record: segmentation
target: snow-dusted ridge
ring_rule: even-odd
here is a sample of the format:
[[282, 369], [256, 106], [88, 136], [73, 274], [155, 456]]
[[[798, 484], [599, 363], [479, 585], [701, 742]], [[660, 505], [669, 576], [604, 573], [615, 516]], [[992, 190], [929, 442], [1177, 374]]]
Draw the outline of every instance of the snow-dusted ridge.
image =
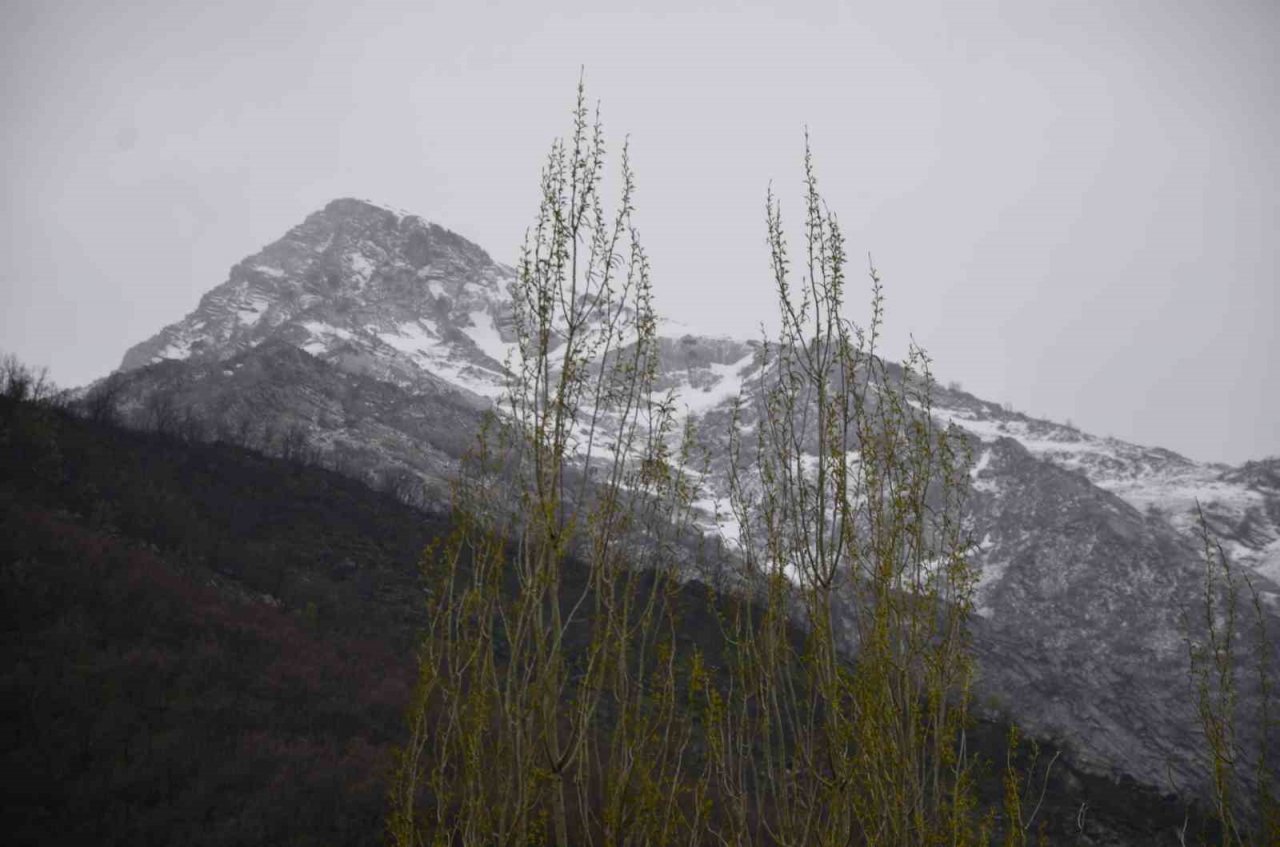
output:
[[1085, 476], [1093, 485], [1116, 496], [1144, 514], [1154, 512], [1185, 536], [1196, 537], [1199, 532], [1198, 509], [1202, 509], [1211, 527], [1223, 540], [1225, 550], [1236, 562], [1280, 585], [1280, 489], [1240, 479], [1236, 469], [1217, 464], [1199, 463], [1168, 450], [1139, 446], [1116, 438], [1095, 436], [1070, 426], [1024, 416], [957, 392], [944, 392], [943, 405], [934, 405], [933, 414], [940, 423], [957, 425], [981, 443], [973, 473], [975, 490], [990, 492], [997, 483], [982, 477], [991, 457], [990, 445], [1003, 438], [1010, 438], [1036, 458]]
[[[973, 526], [973, 560], [980, 569], [975, 620], [982, 690], [1000, 696], [1027, 730], [1073, 739], [1080, 764], [1159, 781], [1171, 769], [1184, 785], [1194, 778], [1185, 675], [1180, 609], [1199, 589], [1195, 509], [1198, 502], [1231, 558], [1255, 574], [1266, 598], [1280, 594], [1280, 458], [1230, 468], [1199, 463], [1165, 450], [1090, 435], [1067, 425], [1027, 417], [958, 390], [937, 388], [933, 413], [939, 425], [955, 424], [971, 436], [974, 450], [966, 518]], [[516, 273], [461, 236], [419, 217], [358, 200], [334, 200], [271, 245], [233, 267], [227, 280], [206, 294], [191, 314], [128, 351], [123, 360], [127, 409], [145, 423], [148, 395], [176, 391], [178, 402], [235, 431], [245, 419], [263, 436], [298, 430], [336, 466], [374, 482], [414, 475], [432, 490], [431, 506], [446, 503], [448, 479], [473, 439], [480, 415], [503, 391], [514, 340], [509, 289]], [[660, 323], [658, 390], [676, 395], [676, 413], [694, 420], [710, 459], [695, 508], [702, 529], [733, 547], [742, 533], [727, 504], [729, 408], [734, 396], [743, 396], [743, 427], [751, 431], [762, 384], [758, 342], [697, 335], [666, 321]], [[609, 433], [597, 433], [599, 449], [610, 450]]]
[[127, 352], [121, 369], [129, 370], [164, 359], [225, 358], [261, 343], [267, 337], [283, 337], [312, 355], [350, 367], [373, 371], [408, 387], [423, 379], [444, 379], [479, 398], [494, 398], [506, 379], [502, 364], [511, 339], [503, 336], [503, 318], [509, 307], [507, 288], [514, 276], [511, 269], [492, 261], [484, 251], [452, 232], [413, 215], [355, 199], [335, 200], [278, 241], [233, 268], [227, 281], [207, 294], [192, 314]]
[[[278, 241], [233, 267], [228, 280], [205, 295], [195, 312], [127, 352], [122, 366], [126, 371], [162, 359], [226, 358], [272, 338], [283, 338], [306, 352], [344, 368], [358, 368], [405, 387], [447, 384], [485, 404], [493, 402], [506, 386], [506, 364], [513, 351], [509, 289], [515, 272], [458, 235], [403, 210], [352, 199], [334, 200]], [[1094, 485], [1144, 513], [1155, 513], [1184, 535], [1195, 534], [1198, 503], [1236, 561], [1273, 581], [1280, 582], [1280, 494], [1264, 478], [1244, 477], [1236, 469], [1198, 463], [1168, 451], [1095, 436], [1062, 424], [1029, 418], [962, 392], [938, 388], [934, 416], [941, 423], [953, 423], [972, 435], [979, 445], [971, 478], [975, 493], [997, 497], [1003, 483], [991, 466], [993, 444], [1010, 438], [1036, 458], [1085, 476]], [[715, 428], [726, 422], [707, 417], [727, 409], [733, 398], [758, 389], [757, 343], [725, 337], [674, 335], [685, 327], [673, 320], [660, 323], [662, 364], [658, 388], [677, 395], [677, 410]], [[712, 497], [727, 493], [712, 479]]]

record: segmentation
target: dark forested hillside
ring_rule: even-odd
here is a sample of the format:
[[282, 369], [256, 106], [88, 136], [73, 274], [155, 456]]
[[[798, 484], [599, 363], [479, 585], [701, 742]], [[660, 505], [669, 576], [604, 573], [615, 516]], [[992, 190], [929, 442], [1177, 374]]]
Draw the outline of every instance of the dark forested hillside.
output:
[[18, 843], [94, 844], [378, 843], [381, 839], [385, 777], [414, 675], [411, 641], [418, 554], [443, 523], [337, 475], [218, 445], [202, 445], [88, 424], [39, 407], [7, 405], [0, 420], [0, 629], [1, 758], [6, 776], [5, 828]]
[[[426, 514], [342, 476], [221, 444], [195, 443], [81, 420], [52, 408], [0, 399], [0, 763], [7, 777], [4, 817], [11, 844], [346, 844], [382, 842], [387, 780], [414, 678], [414, 633], [421, 622], [417, 561], [425, 545], [448, 529], [446, 517]], [[1065, 755], [1055, 765], [1036, 822], [1056, 844], [1174, 844], [1185, 817], [1181, 804], [1128, 782], [1119, 784], [1075, 770]], [[719, 651], [703, 589], [691, 584], [682, 591], [681, 642], [696, 642], [713, 667]], [[998, 805], [1005, 729], [982, 722], [971, 732], [971, 745], [989, 760], [981, 792], [985, 801]]]

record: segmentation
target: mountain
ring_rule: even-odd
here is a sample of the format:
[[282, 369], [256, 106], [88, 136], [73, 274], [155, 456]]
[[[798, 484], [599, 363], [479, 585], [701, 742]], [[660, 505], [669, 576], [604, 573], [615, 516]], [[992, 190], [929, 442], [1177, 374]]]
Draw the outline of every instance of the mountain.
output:
[[[1196, 519], [1197, 502], [1233, 561], [1252, 577], [1273, 627], [1280, 605], [1280, 459], [1230, 467], [1201, 464], [1168, 451], [1089, 435], [1070, 426], [1031, 418], [955, 389], [937, 388], [933, 413], [938, 425], [955, 425], [967, 434], [974, 454], [968, 512], [980, 574], [974, 630], [979, 661], [979, 701], [1042, 737], [1056, 739], [1087, 769], [1184, 793], [1204, 784], [1194, 698], [1187, 676], [1186, 615], [1203, 591], [1203, 566]], [[129, 350], [109, 387], [126, 419], [157, 428], [192, 425], [204, 433], [285, 454], [296, 452], [430, 506], [447, 504], [447, 480], [503, 385], [513, 338], [509, 287], [515, 273], [466, 239], [436, 225], [359, 200], [335, 200], [276, 242], [233, 267], [227, 281], [210, 291], [190, 315]], [[763, 384], [758, 342], [687, 334], [662, 338], [659, 387], [676, 393], [684, 414], [694, 416], [711, 462], [699, 503], [704, 531], [734, 540], [733, 524], [725, 519], [730, 401], [741, 394], [749, 411]]]
[[271, 339], [283, 340], [347, 371], [363, 372], [404, 387], [460, 387], [484, 398], [499, 394], [509, 312], [506, 287], [515, 278], [512, 269], [494, 262], [482, 249], [442, 227], [355, 200], [334, 200], [275, 243], [233, 267], [228, 280], [204, 296], [194, 313], [126, 352], [120, 370], [127, 371], [164, 359], [221, 360]]
[[174, 408], [189, 410], [240, 441], [269, 449], [304, 443], [334, 465], [371, 481], [402, 480], [411, 472], [427, 482], [424, 499], [439, 504], [447, 501], [446, 481], [477, 430], [481, 413], [501, 391], [511, 312], [507, 289], [514, 276], [512, 269], [494, 262], [482, 249], [440, 226], [347, 198], [330, 203], [278, 241], [233, 267], [226, 282], [207, 293], [190, 315], [127, 351], [120, 367], [121, 406], [134, 422], [155, 426]]
[[[418, 561], [424, 546], [451, 532], [448, 515], [415, 509], [338, 473], [236, 447], [93, 422], [34, 402], [15, 403], [0, 391], [0, 704], [0, 769], [22, 776], [0, 797], [10, 844], [229, 844], [356, 845], [385, 843], [386, 794], [415, 681], [415, 637], [423, 622]], [[1055, 844], [1174, 845], [1182, 829], [1193, 837], [1212, 831], [1197, 810], [1128, 779], [1112, 779], [1082, 770], [1066, 754], [1055, 761], [1038, 818]], [[679, 638], [715, 663], [723, 650], [706, 591], [691, 584], [682, 591]], [[969, 748], [997, 763], [1005, 760], [1006, 725], [982, 719], [968, 733]], [[999, 805], [1002, 772], [979, 773], [981, 801]], [[570, 573], [566, 593], [579, 590], [583, 572]], [[1045, 746], [1042, 762], [1058, 750]]]

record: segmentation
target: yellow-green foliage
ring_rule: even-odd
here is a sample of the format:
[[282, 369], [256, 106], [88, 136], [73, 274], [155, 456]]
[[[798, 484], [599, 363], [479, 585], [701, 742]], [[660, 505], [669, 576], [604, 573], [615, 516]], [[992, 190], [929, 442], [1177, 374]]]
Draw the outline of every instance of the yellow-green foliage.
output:
[[510, 386], [455, 486], [456, 531], [450, 543], [426, 553], [428, 628], [422, 647], [420, 680], [392, 793], [391, 836], [395, 844], [787, 844], [964, 845], [986, 843], [990, 820], [977, 809], [972, 763], [964, 748], [973, 667], [967, 629], [975, 578], [959, 513], [969, 456], [960, 436], [932, 427], [929, 359], [914, 346], [896, 372], [877, 353], [884, 307], [879, 276], [871, 269], [872, 315], [866, 328], [844, 318], [846, 257], [842, 232], [822, 201], [805, 145], [805, 248], [797, 278], [789, 256], [779, 204], [770, 195], [766, 220], [781, 317], [781, 335], [768, 345], [752, 446], [736, 409], [731, 440], [731, 502], [743, 539], [733, 561], [735, 591], [709, 603], [719, 622], [717, 663], [678, 640], [679, 543], [695, 495], [689, 432], [676, 432], [669, 399], [655, 396], [656, 342], [647, 263], [631, 222], [633, 182], [624, 151], [620, 199], [608, 214], [599, 195], [605, 151], [598, 118], [590, 123], [580, 87], [571, 137], [554, 145], [542, 178], [542, 203], [524, 249], [515, 294], [518, 346]]
[[[743, 444], [743, 427], [734, 428], [732, 502], [741, 533], [748, 601], [734, 603], [723, 633], [730, 647], [727, 690], [708, 701], [708, 722], [716, 736], [707, 768], [723, 808], [711, 828], [723, 843], [835, 844], [864, 843], [903, 845], [980, 843], [985, 837], [973, 793], [972, 764], [963, 752], [972, 667], [966, 625], [975, 581], [959, 510], [968, 455], [960, 437], [932, 428], [929, 417], [932, 383], [927, 356], [914, 347], [896, 375], [877, 353], [884, 304], [879, 277], [871, 268], [872, 317], [864, 330], [843, 317], [846, 257], [842, 232], [820, 197], [811, 158], [805, 149], [805, 246], [796, 280], [777, 201], [770, 197], [766, 222], [782, 320], [780, 337], [766, 348], [767, 386], [756, 414], [754, 450]], [[749, 465], [760, 475], [759, 487], [735, 471]], [[801, 636], [790, 623], [803, 621]]]
[[598, 117], [591, 123], [580, 87], [572, 135], [554, 145], [543, 173], [541, 206], [523, 253], [514, 295], [518, 352], [509, 363], [511, 382], [456, 485], [454, 501], [458, 527], [451, 545], [429, 552], [423, 563], [430, 591], [420, 687], [411, 716], [412, 734], [394, 783], [391, 833], [395, 843], [518, 844], [555, 843], [662, 844], [689, 830], [684, 814], [696, 792], [681, 774], [690, 732], [680, 702], [673, 605], [674, 534], [688, 515], [691, 492], [669, 402], [653, 391], [657, 350], [647, 261], [631, 221], [634, 183], [624, 150], [619, 200], [609, 213], [600, 194], [606, 152]]
[[[1187, 632], [1190, 674], [1196, 698], [1196, 710], [1206, 749], [1206, 768], [1213, 814], [1220, 826], [1220, 843], [1225, 847], [1280, 844], [1280, 801], [1276, 794], [1275, 766], [1268, 744], [1276, 728], [1272, 708], [1272, 684], [1269, 661], [1274, 652], [1259, 595], [1249, 577], [1238, 575], [1210, 530], [1202, 511], [1198, 515], [1205, 571], [1198, 631], [1203, 638], [1194, 639], [1192, 625]], [[1238, 678], [1241, 649], [1254, 657], [1253, 673], [1257, 676], [1257, 700], [1253, 712], [1245, 712]], [[1244, 643], [1239, 618], [1242, 583], [1251, 599], [1255, 625], [1253, 644]], [[1253, 719], [1260, 734], [1260, 749], [1250, 749], [1239, 736], [1241, 718]], [[1254, 788], [1252, 798], [1244, 792], [1250, 780]]]

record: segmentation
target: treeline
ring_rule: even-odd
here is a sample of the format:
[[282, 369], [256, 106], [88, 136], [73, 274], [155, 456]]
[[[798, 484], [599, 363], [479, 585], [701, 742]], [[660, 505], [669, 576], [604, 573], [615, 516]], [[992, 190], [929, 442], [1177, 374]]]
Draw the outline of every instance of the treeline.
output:
[[[44, 404], [64, 408], [92, 422], [155, 433], [181, 442], [227, 444], [297, 464], [326, 469], [360, 481], [413, 507], [428, 508], [441, 502], [441, 497], [426, 484], [422, 475], [403, 464], [385, 461], [365, 450], [339, 440], [319, 446], [310, 423], [263, 413], [246, 397], [236, 397], [234, 403], [226, 404], [227, 386], [220, 386], [224, 393], [202, 398], [192, 384], [190, 363], [166, 360], [153, 364], [143, 372], [113, 373], [76, 393], [57, 390], [42, 371], [31, 370], [10, 356], [0, 368], [12, 375], [21, 392], [39, 398]], [[319, 362], [299, 362], [308, 358], [306, 353], [288, 345], [269, 342], [250, 354], [258, 358], [257, 366], [275, 369], [267, 378], [289, 386], [298, 377], [316, 379], [315, 370], [326, 370]]]

